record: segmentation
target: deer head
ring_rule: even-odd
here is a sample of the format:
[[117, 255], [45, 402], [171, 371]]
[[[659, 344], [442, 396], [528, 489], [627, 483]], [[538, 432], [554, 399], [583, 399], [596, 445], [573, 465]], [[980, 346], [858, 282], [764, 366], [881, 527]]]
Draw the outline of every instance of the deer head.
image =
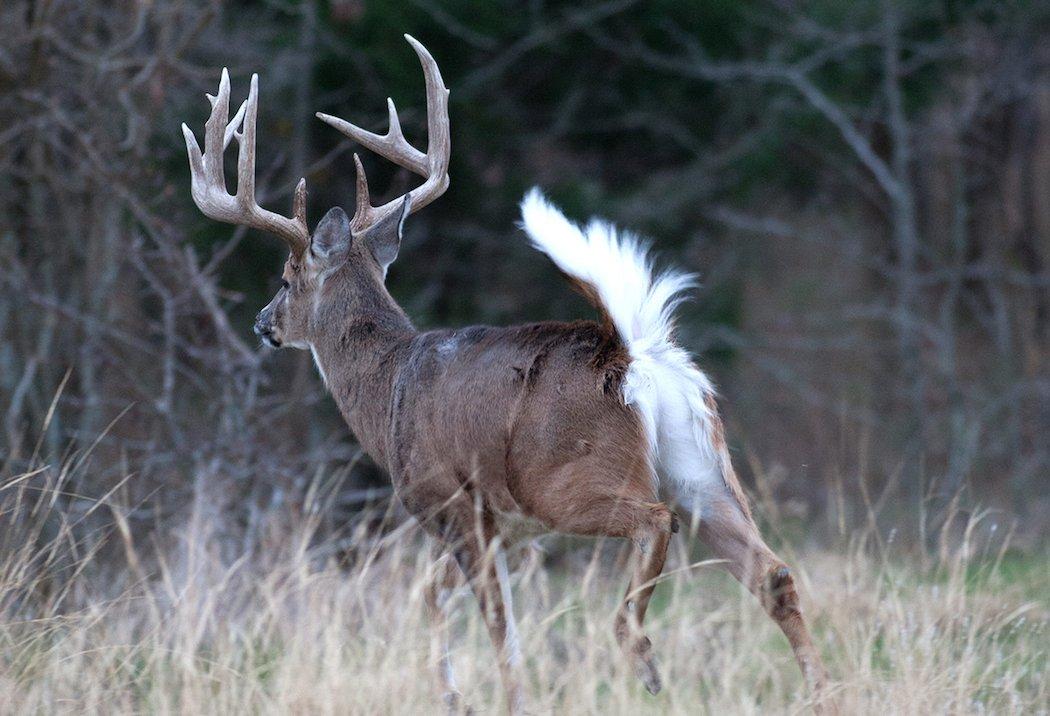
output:
[[[301, 179], [295, 190], [292, 217], [285, 217], [261, 208], [255, 201], [255, 144], [258, 107], [258, 76], [253, 74], [248, 98], [230, 121], [229, 117], [230, 80], [224, 68], [216, 97], [208, 96], [213, 108], [205, 127], [205, 150], [203, 154], [191, 130], [183, 123], [192, 177], [192, 196], [199, 209], [209, 218], [271, 232], [286, 241], [291, 251], [283, 269], [281, 289], [258, 315], [254, 330], [268, 345], [310, 348], [312, 326], [326, 324], [333, 305], [344, 312], [375, 300], [375, 292], [386, 293], [382, 287], [387, 269], [398, 254], [405, 218], [440, 197], [449, 187], [450, 134], [447, 91], [434, 58], [416, 39], [404, 35], [421, 60], [425, 79], [428, 117], [428, 146], [426, 154], [414, 148], [404, 137], [392, 98], [388, 99], [389, 127], [386, 135], [375, 134], [336, 117], [318, 112], [318, 118], [380, 155], [426, 179], [423, 184], [404, 195], [378, 207], [371, 204], [366, 176], [359, 157], [354, 155], [357, 177], [356, 209], [351, 219], [341, 207], [331, 208], [310, 234], [307, 226], [305, 179]], [[223, 167], [223, 152], [234, 137], [239, 143], [237, 191], [233, 196], [227, 192]], [[343, 300], [328, 301], [334, 295]]]

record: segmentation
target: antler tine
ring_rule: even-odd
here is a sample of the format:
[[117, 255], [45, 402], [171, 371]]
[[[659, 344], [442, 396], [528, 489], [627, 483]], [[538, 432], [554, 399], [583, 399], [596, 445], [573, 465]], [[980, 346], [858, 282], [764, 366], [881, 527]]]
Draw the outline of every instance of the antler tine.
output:
[[232, 140], [237, 129], [241, 126], [247, 106], [247, 99], [240, 106], [237, 112], [229, 122], [224, 133], [223, 146], [223, 152], [227, 148]]
[[424, 73], [426, 87], [428, 120], [428, 147], [427, 151], [428, 169], [427, 180], [423, 185], [412, 192], [412, 212], [422, 208], [443, 194], [449, 185], [448, 167], [451, 153], [450, 126], [448, 111], [448, 103], [450, 92], [445, 86], [436, 62], [424, 46], [406, 33], [405, 38], [413, 48], [419, 57]]
[[388, 98], [389, 129], [385, 135], [380, 135], [370, 132], [340, 118], [319, 112], [315, 113], [317, 117], [350, 138], [358, 142], [374, 152], [419, 175], [427, 177], [428, 167], [426, 155], [413, 147], [404, 137], [393, 100]]
[[258, 74], [253, 74], [251, 80], [246, 113], [241, 131], [233, 133], [239, 144], [238, 161], [238, 181], [236, 195], [237, 201], [242, 210], [249, 215], [254, 214], [255, 200], [255, 170], [256, 126], [258, 110]]
[[212, 106], [212, 110], [205, 126], [205, 145], [204, 166], [207, 180], [213, 185], [225, 190], [226, 186], [223, 170], [223, 145], [228, 123], [230, 84], [228, 70], [223, 68], [221, 75], [217, 96], [206, 95]]
[[373, 207], [371, 206], [366, 174], [359, 156], [356, 152], [354, 158], [356, 173], [356, 201], [355, 214], [351, 221], [352, 230], [356, 232], [362, 231], [373, 223], [372, 218]]
[[[319, 112], [316, 116], [327, 124], [376, 153], [425, 178], [425, 183], [410, 192], [410, 212], [414, 212], [432, 202], [447, 190], [450, 180], [447, 172], [450, 156], [450, 134], [448, 112], [449, 90], [445, 87], [435, 60], [421, 44], [409, 35], [404, 36], [417, 53], [423, 68], [426, 86], [428, 121], [428, 148], [425, 154], [411, 145], [404, 137], [393, 100], [388, 98], [389, 125], [386, 134], [380, 135], [370, 132], [340, 118]], [[401, 207], [401, 197], [378, 207], [371, 207], [368, 197], [367, 179], [359, 159], [355, 154], [358, 187], [357, 210], [351, 224], [356, 232], [362, 231]]]
[[[258, 76], [253, 74], [249, 95], [232, 120], [228, 121], [230, 86], [228, 73], [224, 68], [217, 96], [207, 95], [213, 109], [205, 126], [205, 151], [203, 155], [191, 130], [183, 124], [192, 177], [191, 190], [194, 201], [206, 216], [226, 223], [239, 224], [271, 232], [283, 239], [295, 253], [302, 253], [309, 246], [309, 232], [306, 222], [306, 201], [305, 179], [301, 179], [296, 188], [293, 200], [293, 216], [289, 218], [261, 208], [255, 200], [255, 177], [256, 123], [258, 112]], [[223, 166], [223, 152], [234, 137], [239, 142], [237, 193], [231, 196], [227, 191]]]

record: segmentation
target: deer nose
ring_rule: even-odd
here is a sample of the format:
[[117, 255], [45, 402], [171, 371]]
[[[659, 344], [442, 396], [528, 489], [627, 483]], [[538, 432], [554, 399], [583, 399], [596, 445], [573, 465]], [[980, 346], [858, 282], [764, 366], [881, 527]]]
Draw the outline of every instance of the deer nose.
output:
[[272, 334], [273, 330], [270, 311], [264, 309], [257, 314], [254, 325], [254, 330], [255, 334], [261, 337]]
[[274, 335], [274, 328], [266, 317], [260, 317], [255, 323], [253, 328], [256, 335], [260, 337], [264, 343], [271, 347], [276, 348], [280, 347], [281, 343]]
[[273, 329], [269, 322], [261, 316], [255, 320], [256, 321], [253, 328], [256, 335], [262, 337], [272, 336]]

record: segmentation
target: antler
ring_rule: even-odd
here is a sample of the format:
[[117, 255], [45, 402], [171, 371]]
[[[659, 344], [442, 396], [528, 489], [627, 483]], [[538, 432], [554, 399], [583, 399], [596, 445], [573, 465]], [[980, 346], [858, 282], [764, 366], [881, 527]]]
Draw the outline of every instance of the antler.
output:
[[[258, 74], [252, 76], [249, 95], [232, 120], [228, 122], [230, 87], [229, 72], [223, 68], [217, 96], [207, 95], [213, 107], [205, 126], [205, 151], [203, 155], [192, 131], [183, 124], [192, 177], [191, 191], [195, 203], [206, 216], [226, 223], [239, 224], [271, 232], [283, 239], [294, 253], [302, 253], [309, 245], [309, 232], [306, 222], [306, 193], [305, 178], [301, 179], [295, 190], [293, 201], [293, 217], [289, 218], [261, 208], [255, 200], [255, 169], [256, 123], [258, 111]], [[239, 143], [237, 192], [232, 196], [227, 191], [223, 166], [223, 152], [235, 136]]]
[[[376, 153], [425, 178], [425, 182], [407, 195], [410, 202], [409, 213], [414, 213], [439, 197], [447, 190], [450, 182], [448, 167], [451, 149], [448, 110], [449, 90], [445, 87], [435, 60], [422, 44], [407, 34], [405, 38], [419, 56], [425, 76], [428, 120], [428, 147], [425, 155], [408, 143], [403, 134], [393, 100], [388, 98], [389, 128], [385, 135], [375, 134], [339, 118], [319, 112], [316, 116], [323, 121]], [[358, 234], [400, 208], [401, 197], [378, 207], [373, 207], [370, 202], [367, 179], [359, 157], [354, 155], [357, 174], [357, 197], [355, 214], [351, 222], [352, 232]]]

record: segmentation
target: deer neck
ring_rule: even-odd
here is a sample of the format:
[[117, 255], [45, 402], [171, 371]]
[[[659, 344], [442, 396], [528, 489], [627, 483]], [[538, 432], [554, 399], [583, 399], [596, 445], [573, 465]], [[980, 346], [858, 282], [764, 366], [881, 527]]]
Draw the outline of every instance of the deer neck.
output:
[[329, 310], [318, 315], [310, 346], [316, 364], [326, 385], [346, 421], [364, 450], [381, 466], [387, 467], [387, 433], [390, 424], [394, 379], [405, 358], [407, 348], [416, 331], [405, 314], [383, 287], [379, 286], [364, 302], [346, 315], [340, 316]]

